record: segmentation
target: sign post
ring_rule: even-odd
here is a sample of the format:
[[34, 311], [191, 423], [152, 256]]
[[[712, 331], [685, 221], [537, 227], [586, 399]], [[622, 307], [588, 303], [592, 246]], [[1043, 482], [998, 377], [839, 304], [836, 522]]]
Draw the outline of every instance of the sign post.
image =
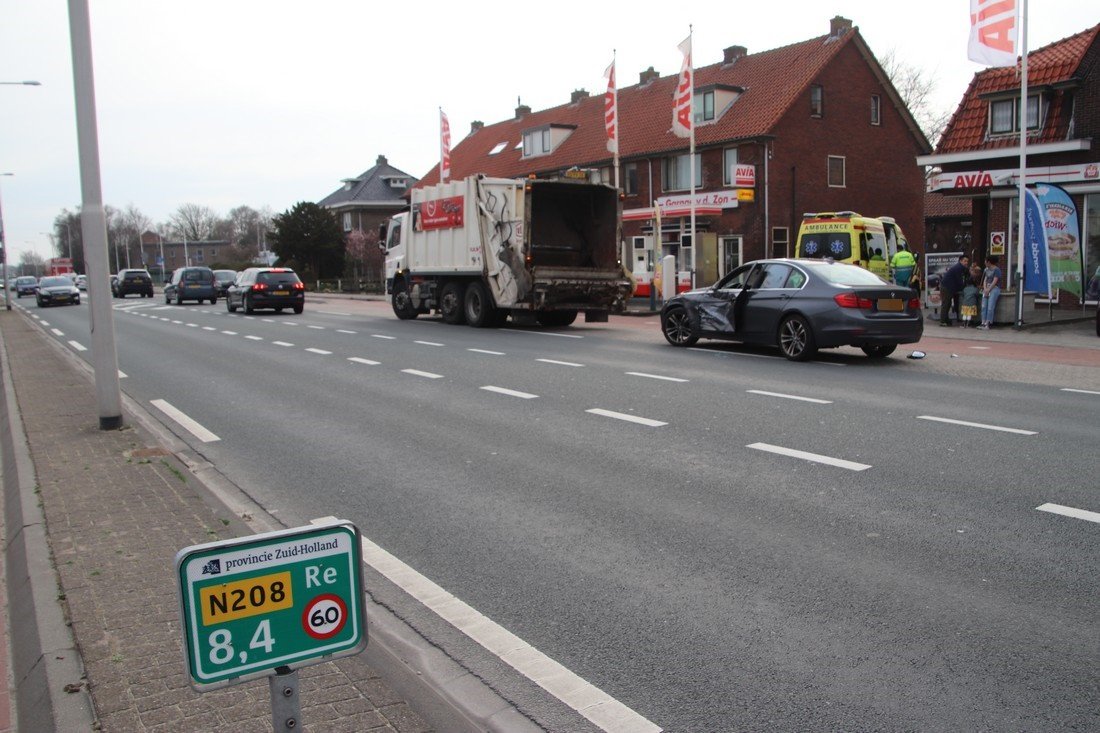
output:
[[361, 652], [367, 645], [360, 536], [356, 526], [343, 520], [183, 548], [175, 555], [187, 671], [191, 687], [202, 692], [269, 676], [276, 732], [300, 726], [297, 669]]

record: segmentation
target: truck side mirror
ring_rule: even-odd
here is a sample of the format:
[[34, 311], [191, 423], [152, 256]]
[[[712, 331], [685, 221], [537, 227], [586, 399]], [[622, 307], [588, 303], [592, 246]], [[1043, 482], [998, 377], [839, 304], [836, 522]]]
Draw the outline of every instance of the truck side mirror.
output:
[[379, 226], [379, 245], [380, 249], [385, 249], [385, 245], [387, 232], [387, 225], [385, 221], [382, 221]]

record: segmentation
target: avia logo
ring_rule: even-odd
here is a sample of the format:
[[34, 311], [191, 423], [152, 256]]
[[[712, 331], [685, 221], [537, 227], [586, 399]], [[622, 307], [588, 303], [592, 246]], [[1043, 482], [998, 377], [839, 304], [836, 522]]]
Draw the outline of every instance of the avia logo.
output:
[[974, 173], [967, 173], [956, 175], [954, 188], [970, 188], [993, 187], [993, 182], [991, 174], [987, 172], [978, 172]]
[[1089, 164], [1085, 170], [1084, 177], [1088, 179], [1094, 179], [1100, 177], [1100, 168], [1095, 164]]
[[204, 565], [201, 571], [201, 575], [216, 575], [221, 573], [220, 559], [212, 559]]

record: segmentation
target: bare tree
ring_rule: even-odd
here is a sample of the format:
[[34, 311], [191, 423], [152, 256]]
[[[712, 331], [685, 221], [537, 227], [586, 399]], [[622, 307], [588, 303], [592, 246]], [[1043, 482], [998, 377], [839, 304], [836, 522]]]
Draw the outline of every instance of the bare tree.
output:
[[124, 262], [126, 267], [143, 267], [147, 264], [141, 246], [141, 235], [152, 227], [152, 220], [131, 203], [118, 214], [119, 225], [118, 230], [119, 241], [116, 241], [115, 245], [122, 248], [123, 255], [120, 261]]
[[45, 273], [45, 258], [33, 251], [24, 251], [21, 256], [19, 266], [20, 274], [24, 275], [33, 274], [31, 275], [39, 276]]
[[173, 235], [191, 241], [203, 241], [211, 239], [218, 224], [219, 218], [215, 211], [208, 207], [189, 203], [181, 205], [169, 218], [169, 225]]
[[918, 67], [907, 64], [898, 59], [896, 52], [892, 49], [879, 59], [879, 63], [893, 84], [904, 103], [934, 148], [951, 117], [952, 111], [937, 108], [932, 101], [932, 94], [937, 85], [935, 76]]

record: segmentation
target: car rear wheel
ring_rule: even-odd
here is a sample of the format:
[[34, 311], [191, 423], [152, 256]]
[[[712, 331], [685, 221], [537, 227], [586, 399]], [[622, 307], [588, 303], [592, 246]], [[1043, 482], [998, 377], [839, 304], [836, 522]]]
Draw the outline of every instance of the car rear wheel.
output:
[[865, 345], [861, 347], [862, 351], [871, 359], [879, 359], [886, 358], [896, 350], [898, 344], [872, 344], [870, 345]]
[[299, 314], [303, 313], [304, 307], [303, 305], [297, 305], [293, 307], [293, 311], [295, 314]]
[[691, 346], [698, 341], [698, 337], [693, 334], [689, 315], [684, 308], [674, 308], [667, 312], [662, 329], [664, 336], [670, 345], [681, 347]]
[[418, 312], [412, 301], [411, 295], [408, 291], [407, 283], [403, 279], [394, 281], [391, 303], [394, 312], [397, 317], [402, 320], [410, 320], [417, 318]]
[[246, 314], [253, 314], [255, 311], [252, 301], [250, 297], [246, 295], [243, 297], [242, 302], [243, 308]]
[[794, 361], [805, 361], [812, 357], [816, 350], [816, 346], [812, 330], [807, 322], [802, 316], [794, 315], [784, 320], [780, 326], [778, 340], [779, 347], [787, 359]]
[[233, 305], [231, 298], [228, 295], [226, 298], [226, 305], [228, 313], [235, 313], [237, 309], [237, 306]]
[[467, 287], [464, 299], [464, 307], [465, 319], [468, 325], [478, 328], [492, 327], [496, 321], [496, 309], [492, 304], [490, 295], [480, 282], [473, 282]]
[[443, 321], [452, 325], [461, 325], [465, 320], [464, 301], [465, 289], [462, 283], [452, 281], [445, 284], [441, 292], [439, 302], [440, 311]]

